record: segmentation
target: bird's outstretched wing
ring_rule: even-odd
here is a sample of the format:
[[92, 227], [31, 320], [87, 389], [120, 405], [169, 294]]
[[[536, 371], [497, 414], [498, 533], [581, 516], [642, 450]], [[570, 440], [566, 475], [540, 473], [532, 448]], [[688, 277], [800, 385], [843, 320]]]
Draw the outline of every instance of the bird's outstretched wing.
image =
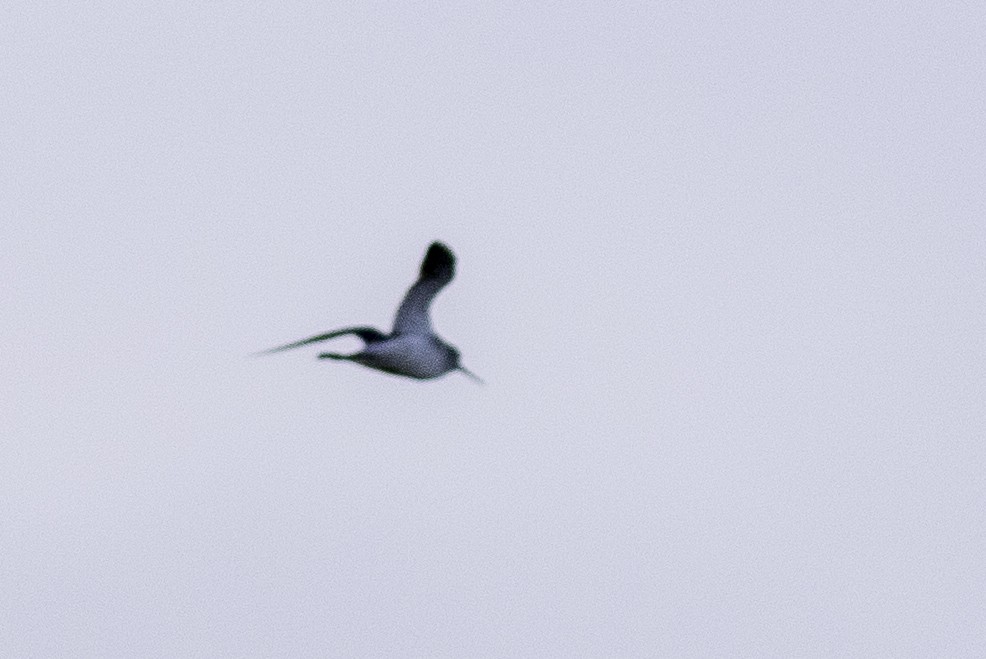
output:
[[278, 352], [326, 340], [345, 335], [355, 335], [367, 343], [371, 343], [384, 340], [388, 337], [377, 329], [370, 327], [353, 327], [338, 330], [315, 336], [285, 345], [273, 348], [256, 353], [253, 355], [260, 355]]
[[419, 277], [415, 284], [410, 288], [399, 307], [394, 321], [393, 334], [401, 334], [428, 333], [432, 332], [429, 316], [429, 305], [440, 290], [454, 278], [455, 257], [449, 248], [440, 242], [434, 242], [429, 247], [422, 263]]

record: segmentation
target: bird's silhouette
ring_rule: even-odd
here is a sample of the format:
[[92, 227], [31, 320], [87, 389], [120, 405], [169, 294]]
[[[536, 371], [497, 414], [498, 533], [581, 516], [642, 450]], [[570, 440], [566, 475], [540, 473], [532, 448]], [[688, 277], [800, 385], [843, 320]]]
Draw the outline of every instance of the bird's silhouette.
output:
[[459, 351], [444, 341], [433, 331], [429, 315], [430, 304], [435, 297], [454, 277], [456, 259], [450, 249], [441, 242], [433, 242], [429, 247], [422, 262], [418, 279], [407, 292], [397, 311], [392, 332], [388, 335], [374, 328], [364, 326], [343, 328], [270, 349], [256, 354], [269, 354], [299, 347], [346, 335], [355, 335], [365, 343], [363, 350], [351, 355], [325, 352], [318, 355], [320, 359], [347, 360], [374, 369], [397, 375], [423, 380], [437, 378], [451, 371], [460, 371], [479, 383], [483, 381], [461, 364]]

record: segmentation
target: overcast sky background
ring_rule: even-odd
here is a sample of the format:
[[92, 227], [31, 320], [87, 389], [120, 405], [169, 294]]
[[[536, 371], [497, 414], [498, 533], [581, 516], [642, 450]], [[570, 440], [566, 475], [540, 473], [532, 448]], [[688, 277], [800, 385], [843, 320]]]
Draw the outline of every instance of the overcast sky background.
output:
[[[0, 650], [2, 656], [984, 656], [986, 600], [986, 176], [986, 11], [972, 3], [623, 3], [285, 3], [4, 3], [0, 13]], [[436, 327], [488, 384], [481, 388], [460, 374], [424, 383], [314, 358], [319, 347], [250, 360], [250, 352], [352, 323], [388, 326], [430, 240], [446, 241], [458, 255], [458, 276], [432, 307]]]

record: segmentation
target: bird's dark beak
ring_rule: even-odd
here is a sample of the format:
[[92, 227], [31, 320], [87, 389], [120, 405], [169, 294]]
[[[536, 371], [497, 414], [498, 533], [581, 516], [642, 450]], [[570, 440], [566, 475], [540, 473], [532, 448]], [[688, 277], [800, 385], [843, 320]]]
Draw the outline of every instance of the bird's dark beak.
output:
[[462, 372], [470, 378], [480, 384], [485, 384], [483, 380], [460, 364], [457, 369]]

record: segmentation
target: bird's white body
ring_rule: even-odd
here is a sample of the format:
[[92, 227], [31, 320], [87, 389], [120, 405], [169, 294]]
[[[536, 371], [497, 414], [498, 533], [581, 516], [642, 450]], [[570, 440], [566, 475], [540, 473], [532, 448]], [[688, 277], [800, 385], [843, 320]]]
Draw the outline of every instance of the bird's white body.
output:
[[452, 369], [448, 347], [432, 334], [404, 334], [391, 337], [383, 341], [368, 344], [363, 351], [350, 357], [349, 360], [368, 367], [395, 374], [408, 376], [417, 379], [431, 379], [442, 375]]

